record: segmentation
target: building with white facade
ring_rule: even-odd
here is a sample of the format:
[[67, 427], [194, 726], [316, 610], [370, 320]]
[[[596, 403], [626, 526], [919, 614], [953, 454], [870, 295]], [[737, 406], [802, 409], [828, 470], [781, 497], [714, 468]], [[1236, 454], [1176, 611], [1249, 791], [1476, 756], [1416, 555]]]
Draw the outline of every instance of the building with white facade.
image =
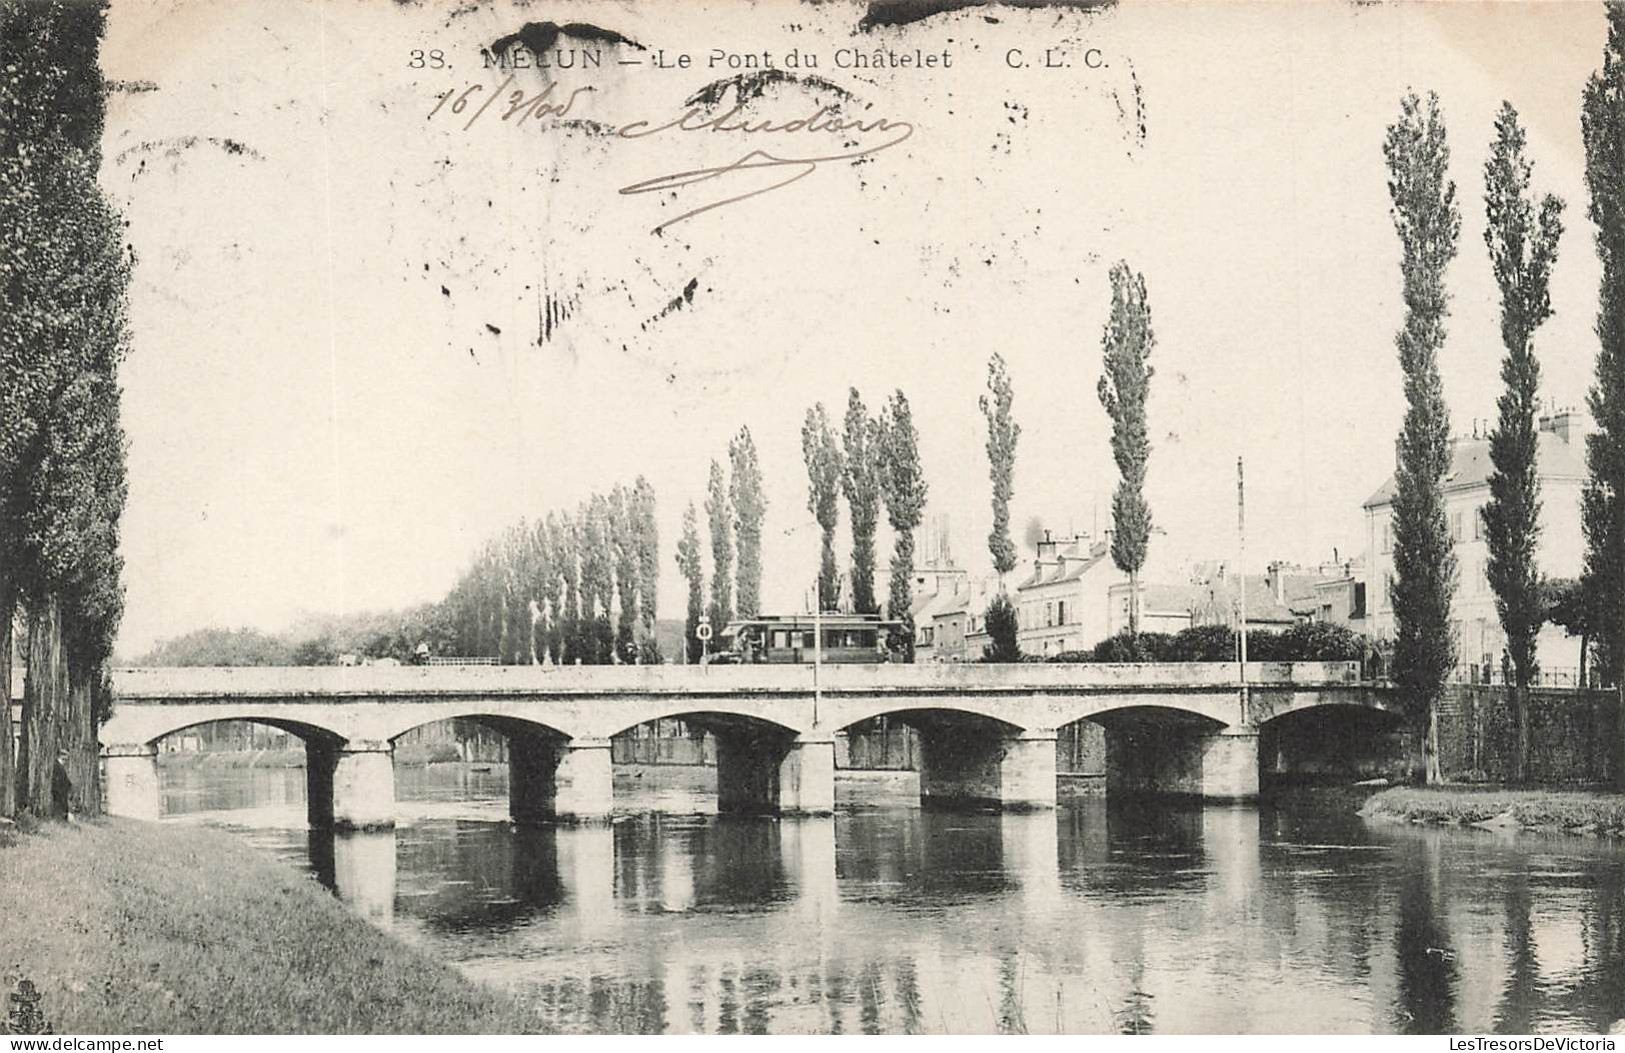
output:
[[[1505, 640], [1486, 573], [1488, 552], [1480, 513], [1490, 497], [1489, 479], [1493, 469], [1487, 438], [1475, 436], [1453, 440], [1451, 465], [1443, 484], [1447, 519], [1458, 563], [1458, 584], [1452, 611], [1459, 663], [1499, 667]], [[1539, 421], [1537, 463], [1542, 508], [1537, 560], [1540, 573], [1549, 578], [1576, 578], [1582, 570], [1584, 546], [1580, 512], [1581, 495], [1586, 478], [1583, 442], [1591, 424], [1585, 413], [1571, 409], [1542, 416]], [[1390, 594], [1393, 577], [1393, 501], [1396, 484], [1392, 476], [1364, 504], [1366, 524], [1366, 620], [1369, 633], [1380, 641], [1394, 637], [1394, 617]], [[1542, 669], [1551, 672], [1579, 666], [1579, 643], [1558, 627], [1547, 624], [1537, 640], [1537, 658]]]

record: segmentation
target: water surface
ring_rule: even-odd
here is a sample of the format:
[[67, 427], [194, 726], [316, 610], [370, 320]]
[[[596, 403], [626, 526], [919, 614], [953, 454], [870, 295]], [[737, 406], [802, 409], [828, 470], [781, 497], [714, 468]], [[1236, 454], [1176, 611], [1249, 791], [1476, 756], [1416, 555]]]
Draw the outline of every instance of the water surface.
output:
[[401, 827], [388, 834], [324, 836], [303, 829], [303, 772], [296, 769], [165, 769], [165, 810], [188, 821], [224, 822], [264, 848], [309, 868], [360, 913], [479, 980], [508, 988], [535, 1006], [545, 1024], [570, 1032], [1065, 1032], [1596, 1032], [1625, 1016], [1625, 852], [1602, 840], [1366, 825], [1347, 794], [1311, 793], [1254, 808], [1085, 800], [1039, 816], [923, 812], [905, 796], [850, 791], [834, 819], [782, 820], [717, 817], [703, 774], [617, 778], [617, 822], [603, 827], [510, 828], [503, 772], [438, 765], [400, 769]]

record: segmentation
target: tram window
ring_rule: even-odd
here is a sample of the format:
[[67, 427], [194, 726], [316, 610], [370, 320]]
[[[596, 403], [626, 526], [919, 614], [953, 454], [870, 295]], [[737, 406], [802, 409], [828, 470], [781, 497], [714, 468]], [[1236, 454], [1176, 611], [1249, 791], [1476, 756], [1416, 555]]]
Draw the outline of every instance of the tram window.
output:
[[805, 649], [813, 649], [817, 646], [814, 633], [810, 631], [802, 632], [802, 647]]
[[876, 633], [872, 630], [863, 630], [855, 634], [857, 638], [856, 646], [868, 649], [874, 649], [876, 646]]
[[775, 649], [785, 649], [789, 647], [789, 630], [775, 629], [772, 635], [772, 647]]

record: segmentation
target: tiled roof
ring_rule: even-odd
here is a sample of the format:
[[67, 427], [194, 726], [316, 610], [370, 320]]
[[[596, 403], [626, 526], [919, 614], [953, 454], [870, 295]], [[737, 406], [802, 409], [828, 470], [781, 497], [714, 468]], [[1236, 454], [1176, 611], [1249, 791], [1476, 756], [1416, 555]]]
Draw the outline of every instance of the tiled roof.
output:
[[[1537, 437], [1537, 465], [1540, 479], [1584, 480], [1587, 475], [1582, 444], [1568, 442], [1553, 432], [1541, 431]], [[1451, 466], [1442, 485], [1445, 493], [1487, 484], [1493, 469], [1487, 440], [1457, 440], [1453, 445]], [[1363, 505], [1365, 509], [1391, 504], [1395, 493], [1395, 478], [1391, 475]]]
[[1064, 553], [1060, 559], [1051, 564], [1035, 564], [1032, 574], [1016, 586], [1017, 591], [1077, 580], [1106, 557], [1110, 547], [1104, 542], [1097, 542], [1085, 553], [1081, 552], [1074, 546]]

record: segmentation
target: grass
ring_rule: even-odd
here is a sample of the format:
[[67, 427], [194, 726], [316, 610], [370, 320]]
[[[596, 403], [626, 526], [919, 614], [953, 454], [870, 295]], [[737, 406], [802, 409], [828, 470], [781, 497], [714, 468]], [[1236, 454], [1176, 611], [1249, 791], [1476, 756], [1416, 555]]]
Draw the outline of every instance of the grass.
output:
[[539, 1030], [540, 1020], [503, 992], [482, 987], [353, 915], [316, 881], [222, 832], [198, 827], [104, 820], [13, 831], [0, 838], [0, 970], [7, 992], [25, 977], [42, 993], [41, 1010], [58, 1034], [153, 1033], [513, 1033]]
[[1396, 787], [1371, 796], [1360, 812], [1367, 817], [1433, 824], [1483, 824], [1625, 836], [1625, 795], [1590, 791], [1453, 787]]

